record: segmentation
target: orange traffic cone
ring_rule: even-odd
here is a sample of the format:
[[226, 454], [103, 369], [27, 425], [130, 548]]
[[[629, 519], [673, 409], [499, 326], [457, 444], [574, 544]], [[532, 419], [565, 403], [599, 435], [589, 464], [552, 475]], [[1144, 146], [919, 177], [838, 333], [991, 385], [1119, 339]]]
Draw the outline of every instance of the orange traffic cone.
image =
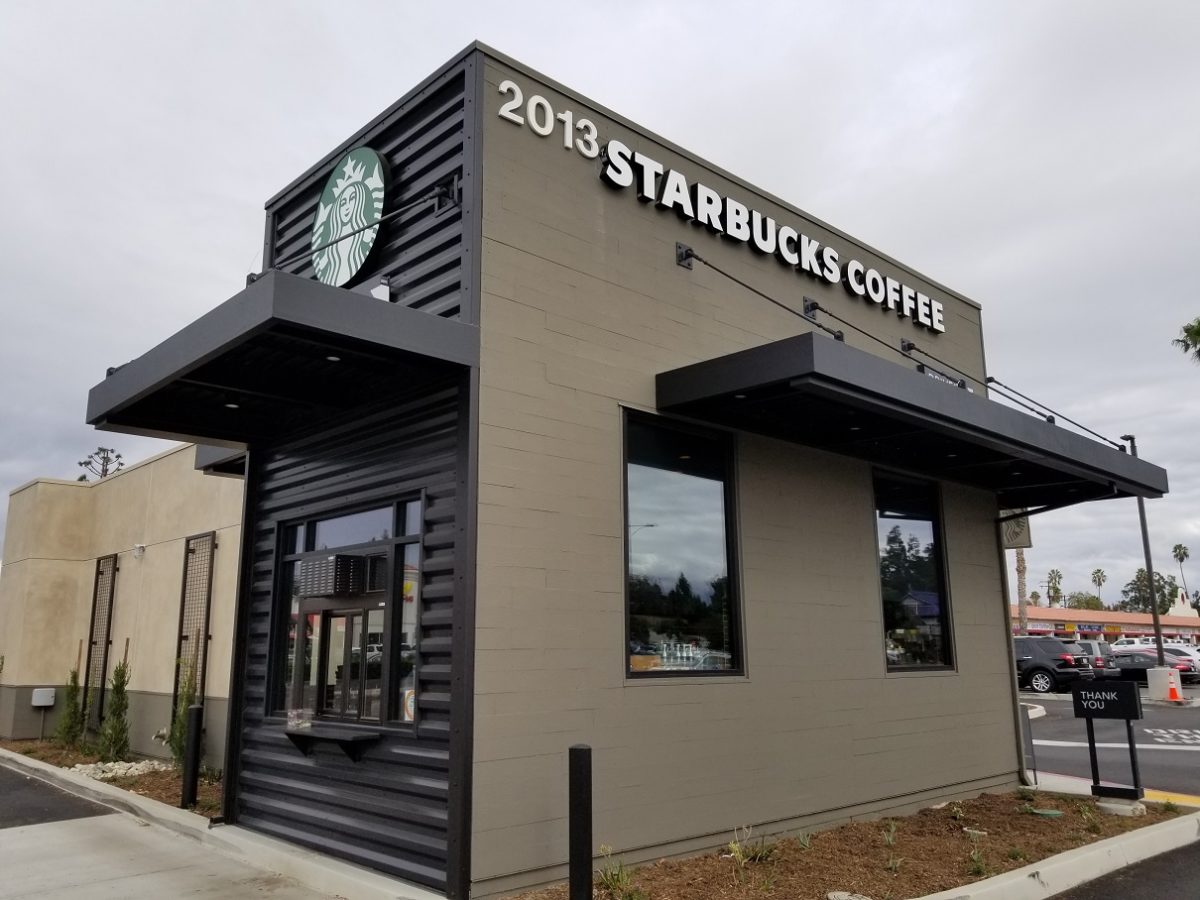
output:
[[1173, 668], [1168, 671], [1168, 701], [1183, 702], [1184, 698], [1182, 696], [1178, 685], [1176, 672]]

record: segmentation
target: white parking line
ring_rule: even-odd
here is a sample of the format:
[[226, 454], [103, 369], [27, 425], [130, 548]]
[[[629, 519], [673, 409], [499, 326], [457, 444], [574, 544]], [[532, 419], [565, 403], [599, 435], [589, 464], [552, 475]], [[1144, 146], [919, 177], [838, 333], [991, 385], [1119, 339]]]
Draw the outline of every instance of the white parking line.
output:
[[[1155, 750], [1188, 751], [1195, 752], [1200, 751], [1200, 745], [1189, 746], [1185, 745], [1173, 745], [1154, 743], [1138, 743], [1138, 750]], [[1036, 746], [1061, 747], [1088, 747], [1088, 742], [1046, 740], [1035, 739], [1032, 743]], [[1095, 743], [1097, 749], [1128, 749], [1128, 743]]]

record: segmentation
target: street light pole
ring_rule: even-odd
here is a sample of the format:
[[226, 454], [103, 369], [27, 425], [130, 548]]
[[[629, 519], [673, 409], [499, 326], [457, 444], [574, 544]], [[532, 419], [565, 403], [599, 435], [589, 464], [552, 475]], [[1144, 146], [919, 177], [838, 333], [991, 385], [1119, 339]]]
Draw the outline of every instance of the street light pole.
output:
[[[1145, 560], [1149, 596], [1157, 650], [1158, 667], [1165, 667], [1165, 655], [1163, 647], [1163, 637], [1154, 586], [1154, 577], [1144, 500], [1139, 494], [1137, 501]], [[1122, 435], [1121, 439], [1129, 442], [1131, 455], [1138, 459], [1136, 440], [1133, 435]]]

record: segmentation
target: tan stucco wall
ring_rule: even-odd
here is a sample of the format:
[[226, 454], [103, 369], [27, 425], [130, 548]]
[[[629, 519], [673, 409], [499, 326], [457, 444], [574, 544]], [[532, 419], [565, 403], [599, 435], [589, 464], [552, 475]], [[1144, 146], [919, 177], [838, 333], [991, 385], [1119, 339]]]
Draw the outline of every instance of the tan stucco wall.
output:
[[[978, 379], [984, 376], [978, 309], [746, 188], [525, 75], [491, 63], [485, 72], [482, 314], [473, 794], [473, 878], [480, 895], [561, 874], [567, 853], [566, 748], [581, 741], [594, 747], [595, 840], [640, 857], [721, 842], [739, 824], [785, 827], [1011, 781], [1017, 766], [1001, 572], [991, 496], [947, 485], [943, 493], [957, 672], [895, 675], [885, 673], [871, 468], [859, 462], [749, 435], [739, 436], [737, 485], [747, 677], [633, 682], [625, 677], [621, 406], [653, 410], [655, 373], [805, 331], [805, 324], [699, 265], [691, 272], [675, 266], [677, 240], [772, 295], [795, 305], [807, 294], [888, 342], [907, 336]], [[937, 337], [754, 253], [599, 183], [599, 163], [563, 149], [560, 132], [547, 139], [497, 118], [504, 77], [598, 125], [602, 141], [614, 136], [724, 193], [790, 221], [936, 296], [946, 304], [947, 334]], [[886, 356], [878, 345], [849, 332], [847, 343]]]
[[[11, 686], [64, 685], [69, 670], [86, 661], [97, 558], [115, 553], [119, 557], [112, 618], [109, 675], [114, 663], [127, 653], [131, 669], [130, 691], [172, 695], [186, 537], [216, 530], [207, 696], [227, 697], [238, 557], [243, 484], [241, 480], [208, 476], [194, 470], [194, 447], [182, 445], [102, 480], [89, 483], [36, 481], [10, 494], [3, 569], [0, 573], [0, 651], [7, 659], [0, 683]], [[135, 557], [134, 545], [145, 545], [144, 555]]]

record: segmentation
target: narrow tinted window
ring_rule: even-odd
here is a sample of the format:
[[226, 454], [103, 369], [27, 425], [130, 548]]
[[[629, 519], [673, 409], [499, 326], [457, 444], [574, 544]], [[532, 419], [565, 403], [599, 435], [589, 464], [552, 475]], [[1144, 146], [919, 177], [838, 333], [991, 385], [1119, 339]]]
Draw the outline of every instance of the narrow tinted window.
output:
[[627, 515], [628, 671], [635, 675], [720, 673], [740, 670], [737, 611], [729, 536], [730, 500], [729, 479], [731, 444], [725, 436], [672, 427], [632, 416], [627, 423]]
[[941, 533], [937, 489], [934, 483], [877, 474], [874, 480], [877, 516], [878, 551], [887, 665], [890, 670], [950, 665], [949, 615], [942, 561]]

